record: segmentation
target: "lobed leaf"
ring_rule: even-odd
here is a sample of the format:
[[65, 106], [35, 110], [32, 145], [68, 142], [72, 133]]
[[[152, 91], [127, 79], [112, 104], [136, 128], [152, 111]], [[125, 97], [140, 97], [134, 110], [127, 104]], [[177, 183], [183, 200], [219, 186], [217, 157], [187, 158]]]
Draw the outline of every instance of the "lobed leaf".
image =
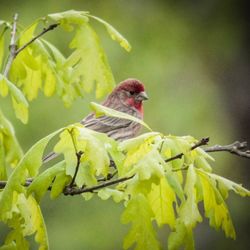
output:
[[28, 196], [29, 195], [33, 193], [35, 198], [39, 203], [41, 199], [45, 194], [48, 190], [51, 185], [52, 185], [53, 181], [57, 175], [61, 173], [65, 173], [65, 162], [63, 161], [64, 162], [60, 162], [49, 168], [36, 177], [34, 179], [27, 189]]
[[0, 75], [0, 87], [4, 88], [3, 89], [3, 91], [0, 91], [0, 93], [2, 96], [6, 96], [8, 94], [8, 90], [11, 94], [13, 106], [17, 117], [18, 118], [24, 123], [27, 123], [28, 119], [28, 103], [22, 92], [10, 81], [4, 76], [1, 73]]
[[29, 244], [25, 238], [25, 237], [30, 235], [35, 234], [35, 239], [39, 246], [39, 250], [48, 250], [48, 240], [46, 228], [44, 222], [39, 205], [36, 203], [35, 199], [30, 195], [27, 199], [24, 194], [18, 194], [16, 197], [16, 204], [15, 213], [12, 219], [8, 221], [9, 226], [12, 227], [12, 231], [8, 234], [5, 240], [5, 244], [0, 249], [29, 249]]
[[229, 197], [228, 196], [228, 191], [233, 191], [237, 194], [243, 197], [248, 196], [250, 196], [250, 191], [243, 187], [242, 186], [241, 184], [238, 184], [230, 180], [218, 175], [211, 173], [206, 173], [209, 177], [217, 181], [219, 190], [224, 193], [225, 198]]
[[153, 215], [147, 200], [142, 194], [137, 194], [128, 202], [127, 206], [122, 215], [122, 223], [126, 224], [128, 223], [132, 223], [132, 227], [127, 235], [124, 240], [123, 246], [125, 250], [136, 244], [135, 250], [151, 250], [160, 249], [159, 242], [157, 241], [154, 229], [151, 223], [151, 219]]
[[198, 174], [202, 185], [205, 214], [209, 219], [210, 225], [211, 226], [217, 229], [222, 228], [222, 230], [224, 230], [226, 237], [230, 237], [234, 239], [235, 239], [236, 236], [233, 224], [227, 207], [220, 193], [217, 189], [215, 185], [214, 179], [210, 179], [208, 175], [202, 171], [198, 169], [195, 170]]
[[176, 203], [176, 198], [175, 193], [164, 177], [163, 176], [160, 180], [159, 184], [157, 185], [153, 183], [152, 186], [151, 190], [148, 196], [149, 202], [150, 205], [154, 214], [154, 217], [158, 225], [159, 226], [163, 226], [161, 225], [168, 224], [172, 229], [175, 225], [175, 213], [173, 203]]
[[178, 220], [176, 224], [175, 229], [173, 232], [171, 232], [168, 238], [168, 249], [171, 250], [179, 250], [181, 246], [184, 246], [184, 249], [187, 250], [194, 250], [194, 243], [192, 230], [187, 228], [184, 223]]
[[46, 17], [49, 19], [56, 22], [56, 23], [60, 23], [61, 26], [67, 31], [72, 31], [73, 29], [72, 25], [81, 25], [86, 22], [88, 22], [88, 17], [85, 15], [89, 12], [84, 11], [68, 10], [68, 11], [50, 14]]
[[195, 187], [196, 183], [196, 173], [193, 165], [190, 165], [188, 169], [184, 191], [185, 191], [187, 197], [186, 201], [182, 203], [179, 213], [180, 219], [185, 225], [187, 229], [192, 229], [196, 226], [197, 222], [201, 222], [202, 218], [199, 212], [198, 207], [196, 195], [196, 191]]
[[114, 86], [114, 79], [110, 67], [108, 63], [107, 58], [101, 45], [98, 37], [94, 30], [86, 22], [77, 29], [76, 34], [70, 44], [70, 48], [75, 49], [72, 53], [67, 59], [64, 65], [64, 68], [72, 67], [73, 69], [71, 73], [69, 78], [71, 83], [79, 82], [80, 86], [88, 93], [96, 86], [96, 97], [99, 98], [111, 91]]
[[102, 19], [98, 17], [92, 15], [86, 14], [90, 17], [96, 20], [102, 24], [104, 25], [112, 39], [118, 42], [120, 45], [122, 47], [127, 51], [129, 52], [131, 50], [131, 46], [127, 40], [111, 25]]
[[[17, 165], [18, 161], [19, 162], [23, 155], [23, 153], [18, 141], [17, 140], [13, 126], [11, 124], [6, 118], [0, 110], [0, 131], [1, 151], [2, 155], [1, 160], [3, 165], [0, 166], [0, 168], [6, 164], [8, 164], [13, 167]], [[4, 178], [0, 178], [1, 180], [6, 179]]]

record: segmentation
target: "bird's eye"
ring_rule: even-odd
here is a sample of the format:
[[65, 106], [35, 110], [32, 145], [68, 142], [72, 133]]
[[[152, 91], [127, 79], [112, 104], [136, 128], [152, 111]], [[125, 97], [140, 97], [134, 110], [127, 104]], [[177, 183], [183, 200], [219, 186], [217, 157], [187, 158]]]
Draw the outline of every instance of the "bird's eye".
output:
[[136, 93], [133, 91], [129, 91], [130, 95], [134, 95]]

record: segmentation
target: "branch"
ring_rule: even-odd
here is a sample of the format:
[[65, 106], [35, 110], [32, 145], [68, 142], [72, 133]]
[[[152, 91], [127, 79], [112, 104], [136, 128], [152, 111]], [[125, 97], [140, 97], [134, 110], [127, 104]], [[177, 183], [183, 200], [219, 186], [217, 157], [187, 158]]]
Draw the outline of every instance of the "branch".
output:
[[[97, 179], [98, 182], [105, 182], [112, 179], [117, 173], [118, 172], [117, 170], [112, 173], [109, 173], [106, 178], [101, 178]], [[30, 186], [33, 180], [33, 178], [27, 178], [24, 184], [22, 185], [26, 187]], [[7, 185], [8, 181], [4, 180], [3, 180], [1, 181], [0, 182], [0, 189], [6, 188], [4, 187]], [[76, 186], [74, 184], [71, 186], [70, 187], [71, 183], [67, 188], [74, 188], [74, 190]], [[47, 189], [50, 190], [51, 190], [52, 187], [51, 186]], [[105, 184], [103, 183], [100, 185]], [[117, 178], [116, 182], [118, 180]], [[83, 187], [82, 188], [83, 190]]]
[[13, 23], [12, 27], [10, 45], [9, 44], [10, 53], [8, 59], [3, 75], [6, 77], [8, 76], [13, 61], [18, 54], [27, 47], [40, 37], [42, 36], [49, 31], [55, 29], [58, 25], [59, 27], [59, 23], [52, 24], [48, 26], [49, 27], [43, 29], [43, 31], [34, 37], [29, 41], [23, 45], [19, 48], [17, 48], [16, 40], [17, 22], [18, 18], [18, 14], [16, 13], [13, 18]]
[[219, 145], [215, 145], [210, 147], [204, 148], [204, 151], [209, 152], [219, 152], [223, 151], [231, 153], [237, 155], [241, 157], [250, 158], [250, 150], [247, 150], [247, 142], [241, 142], [237, 141], [233, 143], [228, 145], [223, 146]]
[[[0, 189], [6, 188], [4, 187], [7, 185], [8, 181], [4, 180], [1, 180], [0, 183]], [[30, 184], [31, 186], [32, 180], [33, 179], [27, 179], [23, 185], [23, 186], [28, 187]]]
[[115, 180], [109, 181], [107, 181], [101, 184], [86, 188], [85, 187], [81, 188], [72, 188], [69, 186], [65, 187], [64, 192], [63, 190], [64, 195], [78, 195], [84, 193], [90, 192], [91, 193], [95, 191], [96, 190], [106, 187], [122, 182], [126, 181], [133, 178], [134, 176], [133, 174], [132, 176], [119, 178]]
[[[190, 148], [191, 151], [198, 147], [205, 145], [207, 145], [207, 144], [209, 141], [209, 137], [205, 138], [203, 138]], [[180, 153], [172, 157], [165, 160], [165, 162], [169, 162], [177, 159], [181, 159], [183, 157], [184, 153]]]
[[59, 27], [59, 23], [54, 23], [56, 24], [52, 24], [48, 26], [49, 27], [43, 29], [43, 31], [34, 37], [29, 41], [25, 44], [16, 50], [15, 55], [16, 56], [23, 50], [31, 44], [40, 37], [42, 36], [49, 31], [55, 29], [58, 25]]
[[3, 75], [7, 78], [10, 69], [14, 59], [16, 55], [16, 52], [17, 46], [15, 42], [17, 41], [15, 41], [17, 26], [18, 14], [16, 13], [13, 18], [13, 22], [11, 34], [10, 45], [9, 44], [10, 53], [8, 59]]
[[72, 187], [74, 185], [77, 174], [79, 169], [81, 157], [83, 154], [83, 152], [81, 151], [77, 152], [76, 151], [77, 163], [74, 175], [71, 182], [69, 186]]
[[[96, 190], [106, 187], [111, 186], [118, 183], [124, 182], [134, 177], [134, 175], [128, 177], [124, 177], [113, 180], [110, 180], [117, 174], [117, 170], [111, 174], [106, 177], [108, 178], [102, 178], [98, 179], [98, 182], [103, 182], [99, 184], [91, 187], [86, 187], [86, 186], [79, 188], [77, 188], [74, 184], [74, 182], [72, 182], [67, 186], [65, 188], [63, 192], [64, 195], [77, 195], [88, 192], [92, 193]], [[239, 156], [243, 157], [250, 158], [250, 150], [243, 151], [247, 148], [247, 143], [245, 142], [239, 142], [237, 141], [233, 143], [225, 146], [217, 145], [205, 148], [204, 150], [207, 152], [217, 152], [226, 151]], [[195, 144], [190, 148], [190, 150], [194, 150], [196, 148], [207, 144], [209, 140], [209, 138], [203, 138]], [[175, 156], [165, 160], [165, 162], [167, 162], [172, 161], [176, 159], [179, 159], [185, 154], [181, 153]], [[23, 185], [27, 187], [31, 184], [33, 180], [31, 179], [27, 179]], [[2, 189], [7, 185], [7, 181], [0, 181], [0, 189]], [[186, 170], [187, 166], [184, 167], [173, 171]], [[110, 165], [114, 167], [114, 163], [112, 160]], [[77, 173], [77, 171], [76, 171], [74, 176], [76, 177]], [[51, 186], [47, 189], [51, 191]], [[80, 160], [80, 154], [78, 157], [79, 157]]]

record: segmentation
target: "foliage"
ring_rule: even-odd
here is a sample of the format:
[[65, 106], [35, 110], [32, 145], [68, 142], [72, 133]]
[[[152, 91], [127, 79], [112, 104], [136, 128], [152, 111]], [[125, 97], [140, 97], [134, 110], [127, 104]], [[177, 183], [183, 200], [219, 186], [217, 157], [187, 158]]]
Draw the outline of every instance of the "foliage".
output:
[[[9, 87], [13, 101], [13, 106], [19, 119], [26, 123], [28, 119], [27, 103], [26, 98], [30, 101], [36, 98], [41, 90], [45, 95], [49, 97], [56, 94], [61, 98], [67, 107], [78, 97], [83, 97], [85, 93], [95, 90], [97, 99], [110, 92], [114, 86], [114, 79], [104, 51], [97, 35], [94, 30], [90, 25], [90, 18], [97, 20], [105, 25], [110, 36], [129, 52], [130, 46], [126, 39], [108, 23], [99, 18], [93, 17], [87, 12], [70, 10], [65, 12], [60, 13], [50, 14], [45, 17], [40, 18], [24, 29], [19, 31], [20, 36], [16, 44], [20, 48], [36, 36], [36, 31], [42, 25], [45, 27], [53, 24], [57, 24], [66, 32], [75, 32], [69, 46], [73, 51], [68, 57], [64, 56], [53, 44], [43, 39], [37, 39], [17, 55], [12, 65], [9, 76], [9, 80], [0, 75], [1, 96], [7, 96]], [[0, 27], [5, 25], [5, 29], [0, 35], [0, 66], [4, 58], [4, 44], [5, 30], [11, 27], [2, 21]], [[20, 88], [24, 94], [20, 94]]]
[[[7, 181], [6, 187], [0, 190], [0, 220], [11, 228], [1, 249], [30, 249], [27, 237], [34, 235], [40, 249], [48, 249], [48, 237], [39, 204], [45, 194], [49, 191], [52, 200], [71, 190], [72, 194], [82, 194], [84, 200], [92, 199], [95, 191], [100, 198], [104, 200], [112, 198], [116, 202], [123, 202], [124, 210], [121, 220], [124, 224], [131, 223], [131, 228], [124, 240], [124, 250], [133, 246], [137, 249], [161, 249], [160, 243], [157, 238], [157, 229], [165, 225], [169, 226], [168, 249], [179, 249], [182, 245], [186, 249], [194, 249], [193, 229], [204, 217], [208, 218], [211, 227], [222, 229], [227, 237], [235, 238], [235, 232], [228, 208], [225, 202], [230, 190], [241, 196], [249, 196], [250, 192], [238, 184], [215, 174], [210, 163], [214, 159], [200, 147], [192, 148], [198, 141], [189, 135], [181, 137], [152, 132], [147, 124], [131, 116], [109, 109], [93, 102], [92, 106], [97, 116], [105, 115], [133, 120], [142, 124], [151, 131], [134, 138], [118, 143], [104, 134], [90, 130], [79, 124], [74, 124], [56, 131], [37, 142], [23, 155], [10, 122], [0, 112], [0, 178]], [[0, 94], [4, 96], [11, 95], [17, 117], [26, 123], [28, 118], [28, 102], [36, 98], [40, 89], [47, 96], [58, 95], [67, 106], [76, 98], [95, 89], [97, 98], [110, 91], [114, 82], [106, 57], [95, 32], [89, 24], [89, 19], [95, 19], [104, 25], [113, 39], [129, 52], [130, 46], [124, 37], [106, 22], [85, 12], [71, 11], [52, 14], [37, 20], [31, 25], [20, 32], [18, 47], [25, 45], [34, 35], [37, 28], [43, 21], [46, 25], [57, 22], [67, 32], [74, 31], [75, 35], [69, 46], [74, 50], [70, 56], [66, 57], [51, 43], [39, 38], [18, 54], [12, 65], [9, 78], [0, 73]], [[57, 153], [63, 155], [63, 159], [45, 170], [42, 169], [44, 152], [50, 140], [59, 134], [59, 139], [53, 149]], [[4, 26], [0, 41], [0, 61], [4, 59], [3, 40], [5, 30], [11, 28], [7, 22], [0, 21], [0, 27]], [[183, 157], [169, 161], [167, 160], [183, 152]], [[204, 206], [204, 214], [200, 212], [199, 203]], [[9, 166], [15, 167], [9, 176]], [[77, 168], [79, 168], [74, 184], [73, 182]], [[110, 177], [114, 182], [108, 186]], [[112, 169], [112, 161], [117, 169]]]

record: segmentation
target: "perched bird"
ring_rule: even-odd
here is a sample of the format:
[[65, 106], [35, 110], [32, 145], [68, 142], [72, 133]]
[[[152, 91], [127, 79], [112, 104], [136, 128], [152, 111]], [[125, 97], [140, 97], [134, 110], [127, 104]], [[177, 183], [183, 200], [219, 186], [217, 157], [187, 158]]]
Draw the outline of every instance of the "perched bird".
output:
[[[102, 105], [118, 111], [126, 113], [140, 119], [143, 119], [143, 101], [148, 99], [143, 83], [136, 79], [128, 79], [121, 82], [108, 96], [104, 101]], [[109, 136], [118, 141], [121, 141], [135, 137], [138, 134], [141, 127], [141, 124], [135, 122], [130, 120], [107, 116], [95, 117], [95, 113], [91, 113], [79, 123], [83, 124], [87, 128], [91, 129], [95, 131], [105, 133]], [[48, 155], [44, 157], [43, 162], [47, 162], [56, 157], [58, 155], [52, 152]]]

